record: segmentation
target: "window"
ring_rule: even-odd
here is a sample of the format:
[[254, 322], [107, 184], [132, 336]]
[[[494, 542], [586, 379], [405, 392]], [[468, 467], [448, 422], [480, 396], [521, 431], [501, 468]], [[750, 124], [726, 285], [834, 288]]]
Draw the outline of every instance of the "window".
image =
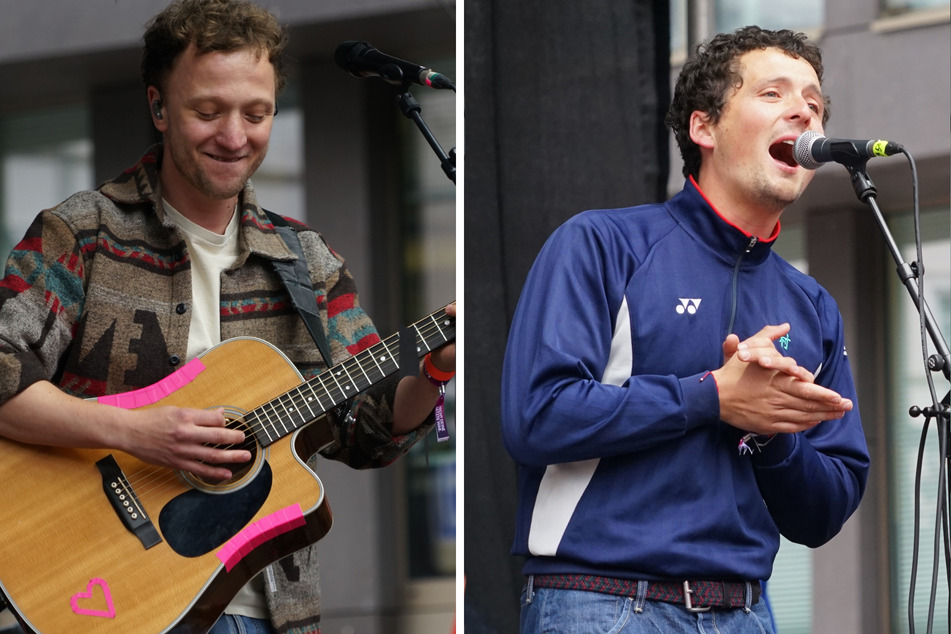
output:
[[768, 599], [773, 615], [777, 631], [783, 634], [810, 634], [812, 623], [812, 594], [813, 588], [812, 549], [792, 542], [781, 536], [779, 551], [774, 562], [773, 576], [766, 586]]
[[888, 15], [899, 14], [919, 10], [947, 6], [950, 4], [948, 0], [884, 0], [883, 5], [884, 13]]
[[0, 173], [0, 219], [2, 226], [0, 233], [0, 254], [5, 260], [11, 249], [22, 237], [30, 223], [41, 210], [58, 204], [77, 191], [90, 188], [94, 179], [92, 164], [93, 144], [90, 138], [85, 107], [69, 107], [0, 118], [0, 159], [2, 166]]
[[803, 0], [793, 3], [766, 2], [762, 0], [717, 0], [714, 4], [715, 23], [717, 32], [731, 31], [742, 26], [756, 25], [769, 29], [787, 29], [800, 30], [814, 28], [823, 24], [825, 0]]
[[[768, 29], [812, 30], [824, 25], [825, 0], [804, 0], [794, 3], [769, 2], [765, 0], [711, 0], [707, 3], [699, 3], [688, 0], [671, 0], [671, 51], [686, 53], [688, 19], [692, 10], [705, 10], [705, 6], [709, 5], [711, 14], [705, 18], [712, 23], [713, 32], [700, 35], [704, 40], [717, 33], [732, 31], [742, 26], [755, 25]], [[701, 16], [697, 16], [700, 21], [704, 21]]]
[[[907, 610], [914, 538], [913, 512], [915, 475], [923, 418], [913, 418], [908, 414], [911, 406], [928, 407], [931, 403], [922, 357], [918, 314], [907, 291], [894, 274], [893, 261], [889, 257], [889, 347], [888, 374], [890, 378], [888, 423], [890, 512], [892, 528], [892, 575], [893, 617], [892, 632], [909, 632]], [[946, 339], [951, 335], [951, 278], [949, 211], [945, 209], [922, 214], [923, 257], [925, 264], [925, 295], [939, 327]], [[914, 607], [915, 629], [923, 631], [927, 620], [931, 585], [938, 471], [940, 464], [934, 422], [931, 423], [922, 466], [920, 505], [921, 514], [919, 555]], [[893, 221], [891, 230], [906, 262], [916, 262], [912, 220], [906, 215]], [[937, 584], [935, 631], [948, 631], [948, 590], [941, 553]], [[938, 400], [944, 396], [948, 385], [940, 374], [934, 376]]]

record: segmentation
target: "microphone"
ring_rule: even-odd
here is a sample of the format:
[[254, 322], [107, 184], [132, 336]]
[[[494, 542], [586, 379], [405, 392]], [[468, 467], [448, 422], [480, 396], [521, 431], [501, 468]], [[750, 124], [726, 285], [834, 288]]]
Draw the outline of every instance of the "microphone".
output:
[[357, 77], [379, 77], [392, 84], [398, 86], [408, 83], [414, 83], [438, 89], [448, 88], [454, 91], [455, 87], [451, 81], [441, 74], [419, 65], [382, 53], [366, 42], [347, 41], [338, 46], [335, 53], [335, 62], [344, 70]]
[[816, 169], [826, 162], [837, 162], [847, 166], [860, 164], [870, 158], [881, 156], [891, 156], [902, 151], [903, 147], [899, 144], [883, 140], [857, 140], [829, 138], [816, 131], [805, 131], [797, 138], [794, 145], [794, 156], [797, 163], [804, 168], [812, 170]]

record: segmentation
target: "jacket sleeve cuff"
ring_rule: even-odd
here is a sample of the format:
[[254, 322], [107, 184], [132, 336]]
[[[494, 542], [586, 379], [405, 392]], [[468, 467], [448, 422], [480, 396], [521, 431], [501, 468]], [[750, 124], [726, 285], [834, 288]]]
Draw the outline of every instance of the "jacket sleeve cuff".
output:
[[708, 372], [680, 379], [681, 389], [683, 397], [686, 429], [696, 428], [706, 424], [719, 422], [719, 396], [715, 378], [711, 372]]
[[33, 384], [40, 381], [49, 380], [41, 365], [30, 355], [24, 354], [0, 354], [0, 405], [6, 403], [9, 399], [18, 394]]
[[797, 442], [797, 434], [789, 433], [778, 433], [758, 452], [754, 452], [752, 459], [757, 466], [766, 467], [770, 467], [777, 466], [789, 458], [795, 449]]

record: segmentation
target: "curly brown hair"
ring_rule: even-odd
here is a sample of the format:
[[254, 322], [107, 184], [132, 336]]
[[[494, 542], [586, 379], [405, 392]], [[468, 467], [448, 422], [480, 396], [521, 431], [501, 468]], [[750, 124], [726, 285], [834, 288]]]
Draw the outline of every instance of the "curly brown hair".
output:
[[194, 43], [199, 53], [226, 52], [249, 48], [266, 54], [275, 71], [277, 93], [281, 92], [286, 84], [286, 74], [283, 64], [283, 52], [287, 44], [287, 33], [270, 12], [246, 0], [177, 0], [151, 19], [146, 26], [141, 62], [141, 75], [146, 86], [154, 86], [163, 91], [165, 80], [178, 56]]
[[[676, 83], [673, 98], [664, 122], [674, 134], [684, 162], [683, 175], [699, 177], [701, 158], [699, 147], [690, 139], [690, 117], [694, 111], [703, 111], [714, 124], [718, 122], [727, 100], [729, 89], [737, 89], [743, 84], [737, 60], [749, 51], [776, 48], [782, 50], [792, 57], [805, 59], [814, 69], [821, 85], [823, 74], [821, 50], [807, 41], [807, 35], [787, 30], [770, 31], [756, 26], [747, 26], [727, 34], [719, 34], [707, 42], [698, 45], [695, 53], [684, 65]], [[823, 124], [830, 116], [828, 97], [824, 96]]]

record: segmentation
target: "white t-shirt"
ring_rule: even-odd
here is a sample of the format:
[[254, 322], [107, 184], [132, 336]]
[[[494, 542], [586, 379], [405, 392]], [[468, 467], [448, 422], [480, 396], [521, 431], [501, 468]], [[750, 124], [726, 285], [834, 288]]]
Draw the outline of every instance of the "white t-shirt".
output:
[[163, 200], [163, 205], [168, 216], [183, 232], [189, 251], [192, 270], [192, 311], [186, 356], [188, 361], [220, 342], [220, 283], [221, 273], [233, 265], [239, 254], [238, 231], [238, 213], [233, 214], [224, 234], [217, 234], [198, 225], [188, 219]]

